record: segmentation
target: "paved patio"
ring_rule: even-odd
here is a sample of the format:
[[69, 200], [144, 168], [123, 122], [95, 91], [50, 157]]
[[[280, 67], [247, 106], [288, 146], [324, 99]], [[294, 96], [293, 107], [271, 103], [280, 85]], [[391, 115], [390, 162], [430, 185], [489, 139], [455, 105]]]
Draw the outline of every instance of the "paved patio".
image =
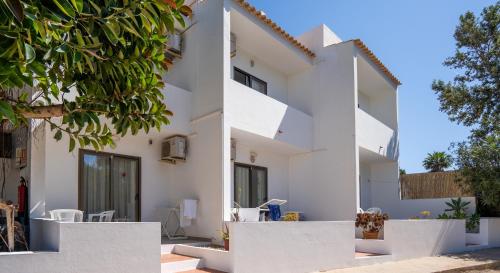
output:
[[494, 249], [489, 249], [473, 252], [433, 257], [427, 257], [379, 264], [352, 268], [348, 268], [329, 271], [327, 273], [370, 273], [374, 272], [395, 273], [422, 273], [441, 272], [445, 273], [464, 272], [500, 272], [500, 248], [496, 248]]

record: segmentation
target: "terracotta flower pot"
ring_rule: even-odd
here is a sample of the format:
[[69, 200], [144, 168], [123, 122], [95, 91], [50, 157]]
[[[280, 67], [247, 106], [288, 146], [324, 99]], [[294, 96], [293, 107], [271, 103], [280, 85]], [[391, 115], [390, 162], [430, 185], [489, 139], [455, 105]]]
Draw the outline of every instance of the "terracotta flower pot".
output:
[[379, 232], [377, 231], [363, 231], [363, 239], [378, 239], [378, 236]]
[[229, 239], [224, 239], [224, 249], [227, 251], [229, 251]]

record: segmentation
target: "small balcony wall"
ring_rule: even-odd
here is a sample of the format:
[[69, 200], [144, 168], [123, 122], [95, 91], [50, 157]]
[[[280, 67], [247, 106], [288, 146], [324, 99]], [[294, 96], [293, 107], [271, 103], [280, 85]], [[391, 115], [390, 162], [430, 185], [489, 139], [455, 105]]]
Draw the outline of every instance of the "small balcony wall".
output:
[[372, 116], [360, 108], [357, 108], [357, 138], [359, 146], [385, 157], [390, 160], [397, 160], [398, 156], [398, 141], [397, 132]]
[[278, 273], [285, 272], [314, 272], [352, 266], [354, 262], [354, 221], [326, 221], [322, 222], [312, 221], [303, 222], [228, 222], [230, 237], [230, 245], [232, 272], [244, 273], [249, 272]]
[[286, 104], [258, 92], [229, 78], [229, 88], [225, 93], [224, 104], [224, 112], [228, 120], [231, 127], [245, 131], [260, 136], [276, 140], [283, 143], [290, 145], [300, 150], [307, 151], [311, 151], [312, 146], [313, 121], [312, 117]]
[[36, 251], [3, 253], [0, 254], [0, 272], [19, 273], [44, 273], [48, 272], [61, 273], [90, 273], [95, 272], [118, 273], [160, 273], [160, 223], [156, 222], [143, 223], [121, 222], [108, 222], [104, 223], [90, 222], [77, 223], [61, 222], [41, 218], [31, 220], [31, 248]]

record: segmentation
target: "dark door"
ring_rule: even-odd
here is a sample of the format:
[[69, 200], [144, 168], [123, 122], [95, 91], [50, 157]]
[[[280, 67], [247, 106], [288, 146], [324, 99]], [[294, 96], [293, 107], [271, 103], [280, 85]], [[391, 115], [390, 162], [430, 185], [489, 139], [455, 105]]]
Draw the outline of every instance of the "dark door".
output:
[[267, 168], [245, 164], [235, 163], [234, 168], [234, 201], [242, 207], [256, 207], [267, 201], [268, 195]]
[[140, 221], [140, 158], [122, 155], [83, 150], [80, 151], [79, 200], [79, 207], [87, 214], [98, 213], [103, 211], [114, 210], [114, 215], [113, 219], [116, 221]]

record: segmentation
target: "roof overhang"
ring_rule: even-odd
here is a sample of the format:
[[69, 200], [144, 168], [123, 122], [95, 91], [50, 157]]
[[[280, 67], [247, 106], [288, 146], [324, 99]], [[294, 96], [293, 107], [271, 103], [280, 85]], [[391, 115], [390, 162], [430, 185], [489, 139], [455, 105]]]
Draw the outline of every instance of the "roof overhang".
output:
[[397, 87], [397, 86], [401, 85], [401, 83], [389, 70], [375, 55], [360, 39], [353, 39], [355, 40], [351, 40], [355, 46], [359, 49], [359, 51], [367, 57], [375, 67]]
[[296, 39], [291, 35], [284, 30], [273, 21], [265, 15], [265, 13], [257, 9], [244, 0], [234, 0], [235, 4], [236, 3], [246, 11], [264, 24], [292, 45], [301, 51], [310, 58], [315, 58], [316, 56], [314, 52], [313, 52], [302, 44]]
[[291, 75], [313, 66], [313, 58], [287, 39], [269, 27], [259, 19], [251, 14], [245, 9], [238, 5], [233, 5], [230, 14], [230, 25], [231, 33], [235, 34], [237, 52], [239, 50], [243, 51], [265, 63], [269, 66], [286, 75]]

